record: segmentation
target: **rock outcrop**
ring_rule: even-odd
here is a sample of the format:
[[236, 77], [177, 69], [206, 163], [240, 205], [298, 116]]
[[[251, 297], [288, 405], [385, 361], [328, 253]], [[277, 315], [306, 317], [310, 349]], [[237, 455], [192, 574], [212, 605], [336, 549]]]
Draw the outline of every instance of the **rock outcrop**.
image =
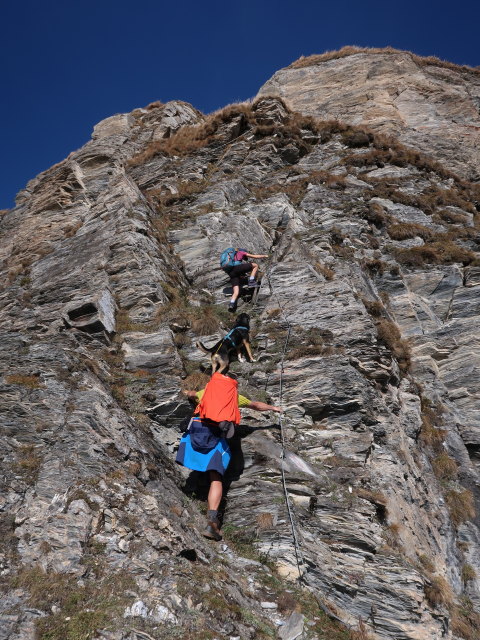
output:
[[[435, 640], [478, 637], [480, 608], [479, 453], [480, 449], [478, 321], [480, 189], [468, 180], [475, 154], [452, 124], [444, 137], [451, 149], [465, 147], [451, 168], [433, 130], [421, 133], [428, 156], [373, 131], [377, 127], [412, 143], [417, 133], [384, 110], [379, 120], [367, 119], [344, 86], [327, 115], [346, 122], [326, 122], [309, 117], [325, 107], [315, 91], [292, 112], [280, 98], [264, 97], [205, 117], [184, 102], [160, 103], [107, 119], [95, 127], [91, 142], [28, 184], [14, 209], [2, 215], [0, 252], [5, 287], [0, 298], [2, 447], [0, 640], [91, 638], [109, 640], [234, 638]], [[244, 300], [238, 308], [251, 314], [256, 363], [232, 363], [244, 395], [285, 405], [281, 430], [274, 416], [244, 410], [241, 426], [232, 440], [223, 519], [224, 542], [213, 544], [202, 538], [205, 479], [174, 465], [174, 452], [190, 409], [181, 390], [205, 385], [207, 361], [194, 342], [214, 343], [232, 323], [226, 311], [225, 275], [216, 265], [222, 249], [237, 244], [270, 256], [256, 303]], [[409, 54], [359, 54], [297, 70], [309, 81], [326, 66], [335, 77], [343, 77], [345, 63], [365, 67], [373, 97], [392, 81], [394, 63], [406, 87]], [[284, 70], [262, 92], [296, 86], [286, 97], [291, 105], [302, 92], [300, 74], [290, 86]], [[462, 83], [476, 96], [476, 74], [461, 69]], [[446, 104], [450, 92], [437, 85], [437, 103]], [[464, 103], [456, 120], [474, 118]], [[367, 120], [368, 129], [347, 123]]]
[[339, 52], [302, 58], [276, 73], [259, 91], [259, 95], [276, 95], [283, 98], [294, 110], [327, 120], [336, 119], [356, 125], [367, 125], [377, 132], [394, 136], [407, 145], [433, 155], [467, 178], [478, 180], [480, 129], [480, 72], [478, 68], [461, 67], [432, 58], [422, 58], [408, 52], [386, 49], [367, 49], [347, 47]]

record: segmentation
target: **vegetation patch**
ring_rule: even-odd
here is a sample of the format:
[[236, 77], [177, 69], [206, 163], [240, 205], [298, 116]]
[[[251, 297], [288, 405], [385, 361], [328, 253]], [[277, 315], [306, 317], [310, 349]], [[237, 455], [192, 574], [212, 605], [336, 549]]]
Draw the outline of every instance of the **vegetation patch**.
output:
[[409, 370], [411, 362], [410, 348], [407, 341], [402, 338], [398, 326], [394, 323], [384, 318], [380, 318], [376, 323], [377, 333], [379, 342], [385, 345], [391, 352], [397, 361], [401, 371], [405, 373]]
[[417, 237], [419, 237], [426, 241], [431, 239], [436, 233], [429, 228], [422, 225], [414, 223], [396, 223], [388, 225], [387, 232], [391, 239], [401, 241]]
[[468, 598], [463, 597], [459, 605], [453, 607], [451, 611], [451, 630], [454, 635], [465, 640], [478, 640], [480, 637], [480, 614], [474, 610], [473, 603]]
[[464, 564], [462, 567], [462, 580], [465, 585], [469, 582], [476, 579], [477, 575], [476, 571], [475, 570], [472, 566], [468, 564]]
[[5, 381], [9, 384], [19, 385], [26, 387], [30, 389], [36, 389], [44, 387], [39, 375], [10, 374], [5, 376]]
[[[130, 599], [123, 595], [126, 590], [135, 588], [135, 583], [131, 576], [125, 573], [112, 574], [102, 580], [84, 580], [80, 586], [75, 577], [67, 574], [47, 573], [38, 567], [22, 569], [13, 580], [13, 587], [25, 589], [29, 594], [29, 606], [48, 612], [47, 616], [37, 620], [36, 625], [37, 637], [42, 640], [85, 640], [93, 636], [98, 629], [115, 628], [115, 621], [122, 620], [123, 610]], [[58, 613], [48, 615], [53, 605], [59, 608]]]
[[338, 50], [325, 52], [321, 54], [316, 54], [308, 56], [302, 56], [297, 60], [290, 64], [288, 68], [303, 68], [320, 64], [328, 61], [362, 53], [371, 54], [404, 54], [409, 56], [414, 62], [420, 66], [425, 66], [432, 65], [457, 71], [466, 71], [477, 74], [480, 73], [479, 67], [472, 67], [465, 65], [460, 65], [447, 61], [442, 60], [435, 56], [419, 56], [409, 51], [401, 50], [391, 47], [376, 48], [372, 47], [345, 46]]
[[425, 396], [421, 395], [421, 420], [422, 424], [419, 439], [419, 441], [440, 455], [444, 452], [443, 445], [446, 431], [442, 428], [444, 408], [440, 403], [434, 404]]
[[440, 605], [444, 605], [450, 608], [453, 604], [453, 592], [448, 582], [441, 576], [434, 576], [428, 579], [424, 587], [425, 594], [428, 601], [432, 606], [436, 607]]
[[409, 266], [420, 267], [426, 264], [450, 264], [459, 263], [466, 265], [471, 263], [478, 257], [475, 253], [458, 245], [448, 239], [444, 241], [438, 241], [427, 243], [421, 246], [402, 249], [393, 248], [392, 252], [399, 263]]
[[440, 480], [451, 481], [457, 478], [458, 467], [454, 459], [452, 459], [446, 452], [442, 452], [432, 460], [432, 466], [435, 476]]
[[23, 480], [28, 484], [33, 485], [37, 481], [42, 462], [42, 458], [39, 454], [39, 448], [32, 444], [20, 446], [17, 452], [17, 459], [14, 466], [15, 472], [22, 476]]
[[462, 523], [475, 517], [476, 513], [474, 499], [472, 492], [467, 489], [456, 490], [451, 489], [446, 492], [445, 497], [446, 502], [449, 509], [451, 518], [454, 525], [458, 527]]

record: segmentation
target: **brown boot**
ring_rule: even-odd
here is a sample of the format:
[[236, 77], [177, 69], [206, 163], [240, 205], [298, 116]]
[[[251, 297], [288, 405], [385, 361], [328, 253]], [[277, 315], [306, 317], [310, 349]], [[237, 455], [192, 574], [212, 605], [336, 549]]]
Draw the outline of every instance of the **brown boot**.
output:
[[203, 532], [203, 536], [210, 539], [217, 541], [222, 540], [222, 536], [219, 529], [219, 522], [217, 518], [209, 520], [205, 529]]

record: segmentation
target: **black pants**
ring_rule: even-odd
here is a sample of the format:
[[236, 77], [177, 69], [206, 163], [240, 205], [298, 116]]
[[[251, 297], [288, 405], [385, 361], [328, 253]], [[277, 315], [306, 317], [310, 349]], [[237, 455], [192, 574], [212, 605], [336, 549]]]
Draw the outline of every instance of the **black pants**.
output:
[[248, 262], [240, 265], [234, 266], [228, 275], [229, 275], [231, 281], [232, 287], [240, 285], [240, 280], [241, 276], [251, 272], [253, 268], [252, 263]]

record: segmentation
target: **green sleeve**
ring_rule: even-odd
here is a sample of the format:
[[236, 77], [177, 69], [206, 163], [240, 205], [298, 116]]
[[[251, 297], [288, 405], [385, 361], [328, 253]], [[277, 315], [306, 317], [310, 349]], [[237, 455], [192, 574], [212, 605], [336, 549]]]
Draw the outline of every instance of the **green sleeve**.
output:
[[238, 404], [239, 408], [246, 407], [251, 403], [251, 400], [246, 397], [239, 394], [238, 397]]

